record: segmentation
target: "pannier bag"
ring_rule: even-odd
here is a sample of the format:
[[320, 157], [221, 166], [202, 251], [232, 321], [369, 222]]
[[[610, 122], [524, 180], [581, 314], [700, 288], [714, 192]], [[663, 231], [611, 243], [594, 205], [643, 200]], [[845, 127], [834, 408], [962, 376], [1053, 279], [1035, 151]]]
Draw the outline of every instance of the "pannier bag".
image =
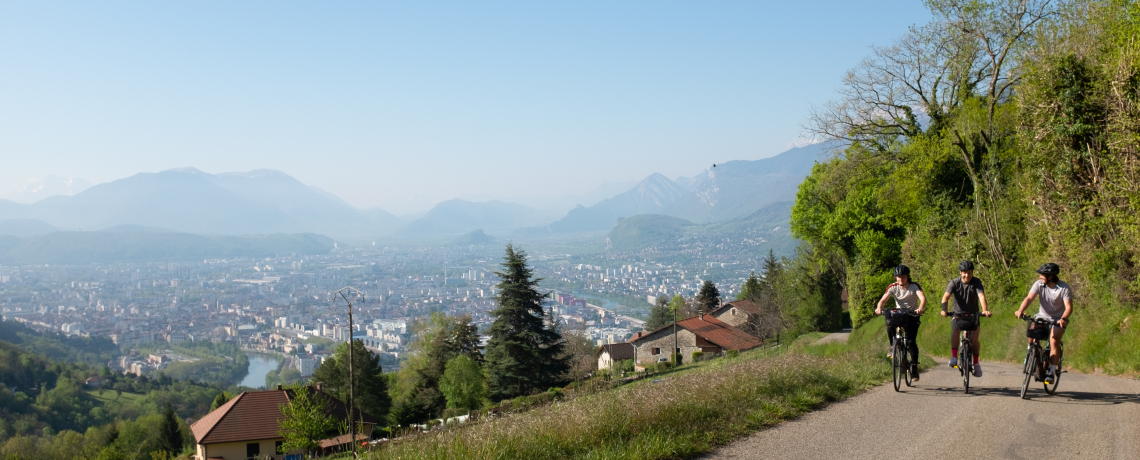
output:
[[1029, 321], [1026, 336], [1031, 339], [1044, 340], [1050, 338], [1050, 326], [1045, 324], [1041, 324], [1035, 321]]
[[975, 331], [978, 327], [978, 317], [977, 313], [970, 313], [954, 318], [954, 327], [960, 331]]
[[892, 328], [901, 327], [905, 321], [906, 315], [901, 312], [888, 311], [886, 315], [886, 322], [888, 328]]

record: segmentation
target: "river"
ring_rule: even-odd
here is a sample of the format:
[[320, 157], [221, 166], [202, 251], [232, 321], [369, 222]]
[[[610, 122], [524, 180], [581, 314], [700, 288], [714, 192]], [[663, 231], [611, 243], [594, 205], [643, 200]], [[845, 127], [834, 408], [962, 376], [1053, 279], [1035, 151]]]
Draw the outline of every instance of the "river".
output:
[[278, 358], [274, 356], [261, 354], [247, 353], [249, 360], [248, 374], [237, 385], [255, 388], [261, 388], [265, 386], [265, 379], [268, 373], [277, 369], [278, 365]]

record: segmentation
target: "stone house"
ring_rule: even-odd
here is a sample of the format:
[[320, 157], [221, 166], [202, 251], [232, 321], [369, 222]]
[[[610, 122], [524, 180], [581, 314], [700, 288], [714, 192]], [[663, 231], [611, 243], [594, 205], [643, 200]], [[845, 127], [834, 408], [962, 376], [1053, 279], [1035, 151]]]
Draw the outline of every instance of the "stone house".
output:
[[[284, 389], [279, 385], [276, 390], [249, 392], [242, 393], [194, 423], [190, 427], [196, 441], [196, 460], [228, 460], [258, 458], [269, 458], [275, 460], [289, 460], [300, 457], [299, 453], [281, 454], [277, 451], [285, 440], [278, 432], [278, 421], [284, 418], [279, 407], [291, 403], [294, 390]], [[319, 387], [304, 387], [309, 392], [322, 397], [327, 401], [326, 412], [335, 419], [347, 421], [347, 404], [323, 392]], [[357, 442], [368, 440], [373, 429], [380, 421], [369, 414], [357, 411], [355, 417], [363, 426], [362, 432], [357, 434]], [[320, 441], [323, 449], [332, 449], [349, 442], [349, 436], [330, 431], [328, 439]]]
[[729, 350], [743, 351], [760, 346], [762, 341], [710, 315], [699, 315], [676, 322], [676, 340], [674, 336], [674, 325], [671, 323], [634, 339], [630, 342], [635, 348], [635, 362], [640, 365], [651, 364], [662, 361], [669, 361], [671, 353], [675, 351], [681, 354], [682, 362], [689, 362], [693, 351], [701, 351], [707, 354], [717, 354]]

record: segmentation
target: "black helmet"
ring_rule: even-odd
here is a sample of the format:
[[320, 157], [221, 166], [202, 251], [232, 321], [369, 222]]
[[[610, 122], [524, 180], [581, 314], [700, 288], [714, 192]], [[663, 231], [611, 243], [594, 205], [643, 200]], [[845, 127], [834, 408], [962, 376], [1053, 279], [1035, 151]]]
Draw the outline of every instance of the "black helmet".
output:
[[902, 276], [910, 276], [910, 268], [904, 265], [899, 265], [894, 268], [893, 272], [893, 276], [897, 277]]
[[969, 260], [963, 260], [958, 266], [958, 270], [961, 272], [974, 270], [974, 264]]
[[1039, 274], [1049, 276], [1054, 276], [1058, 275], [1060, 271], [1060, 268], [1057, 264], [1049, 262], [1042, 265], [1036, 272]]

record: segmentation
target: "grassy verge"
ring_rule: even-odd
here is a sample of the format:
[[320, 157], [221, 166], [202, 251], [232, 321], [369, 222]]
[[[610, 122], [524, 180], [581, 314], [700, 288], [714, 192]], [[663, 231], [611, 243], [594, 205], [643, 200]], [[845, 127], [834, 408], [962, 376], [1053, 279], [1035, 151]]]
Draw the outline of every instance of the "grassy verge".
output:
[[427, 434], [374, 451], [369, 458], [438, 459], [450, 458], [651, 459], [683, 458], [706, 452], [762, 428], [853, 395], [888, 378], [887, 363], [869, 346], [850, 347], [829, 345], [820, 347], [804, 346], [776, 356], [767, 356], [768, 352], [747, 353], [735, 359], [720, 359], [664, 375], [657, 382], [647, 381], [565, 401], [523, 413], [503, 416], [460, 428]]
[[117, 394], [115, 390], [105, 389], [101, 395], [98, 389], [86, 390], [86, 393], [101, 404], [111, 404], [134, 403], [145, 395], [126, 392], [122, 392], [121, 394]]

